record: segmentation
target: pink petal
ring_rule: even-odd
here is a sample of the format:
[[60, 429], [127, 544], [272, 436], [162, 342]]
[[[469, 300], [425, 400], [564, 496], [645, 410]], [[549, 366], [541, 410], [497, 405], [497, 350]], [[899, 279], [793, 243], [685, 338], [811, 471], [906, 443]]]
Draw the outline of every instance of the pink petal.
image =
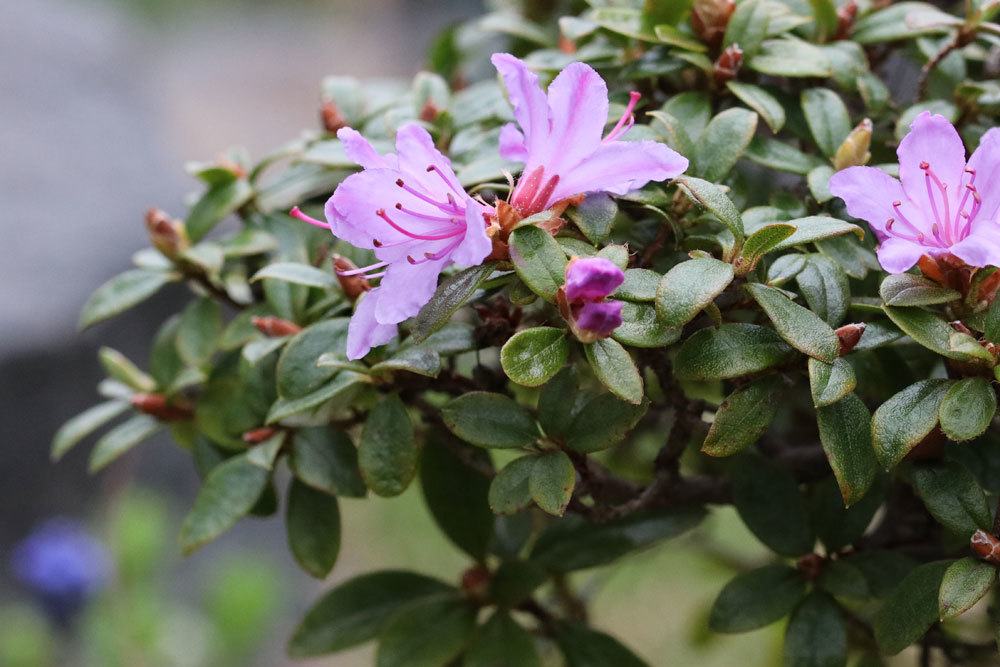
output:
[[528, 153], [524, 136], [513, 122], [504, 125], [501, 129], [499, 137], [499, 151], [502, 158], [509, 160], [523, 162], [527, 161]]
[[[850, 167], [836, 173], [830, 178], [829, 185], [830, 192], [844, 201], [851, 216], [864, 220], [880, 232], [884, 232], [887, 220], [896, 216], [892, 206], [893, 201], [906, 201], [900, 182], [880, 169], [869, 167]], [[910, 221], [926, 234], [930, 234], [930, 226], [925, 224], [922, 216], [908, 209], [903, 212]]]
[[950, 252], [971, 266], [981, 267], [988, 266], [1000, 266], [1000, 226], [993, 224], [987, 226], [981, 226], [966, 238], [950, 248]]
[[998, 218], [1000, 214], [1000, 128], [992, 128], [983, 135], [977, 148], [969, 160], [968, 166], [976, 171], [975, 184], [982, 199], [982, 207], [977, 216], [976, 222], [1000, 225]]
[[[900, 167], [900, 179], [906, 195], [925, 212], [926, 219], [933, 222], [934, 214], [928, 195], [924, 170], [920, 168], [921, 162], [927, 162], [938, 177], [948, 188], [951, 215], [955, 216], [957, 205], [956, 194], [966, 165], [964, 145], [956, 130], [944, 116], [924, 111], [911, 124], [910, 132], [904, 137], [897, 150]], [[931, 185], [939, 215], [944, 216], [943, 201], [936, 187]]]
[[365, 169], [374, 168], [392, 168], [396, 166], [395, 155], [383, 156], [378, 153], [367, 139], [354, 129], [346, 127], [338, 130], [337, 135], [343, 145], [348, 157]]
[[491, 61], [502, 77], [516, 119], [524, 134], [528, 151], [533, 155], [544, 149], [550, 129], [550, 112], [547, 99], [539, 84], [537, 75], [529, 69], [524, 62], [509, 54], [499, 53], [491, 56]]
[[376, 305], [375, 318], [382, 324], [396, 324], [416, 315], [430, 299], [436, 290], [439, 275], [448, 259], [411, 264], [404, 260], [389, 266], [379, 288], [382, 292]]
[[547, 172], [559, 174], [565, 178], [565, 169], [560, 169], [561, 164], [570, 168], [594, 153], [600, 145], [604, 127], [607, 123], [609, 106], [607, 85], [598, 73], [588, 65], [577, 61], [564, 68], [548, 87], [548, 103], [550, 110], [551, 125], [550, 140], [547, 146], [549, 157], [532, 155], [538, 163], [545, 164]]
[[665, 145], [654, 141], [642, 141], [636, 142], [615, 141], [601, 145], [591, 156], [564, 174], [550, 199], [550, 203], [575, 195], [596, 192], [606, 192], [613, 195], [622, 195], [642, 187], [648, 183], [673, 179], [685, 171], [688, 165], [688, 160]]
[[912, 242], [896, 238], [889, 238], [881, 242], [877, 250], [877, 257], [884, 270], [890, 273], [902, 273], [913, 267], [922, 255], [927, 253], [928, 248]]
[[375, 320], [376, 305], [381, 294], [381, 288], [376, 288], [361, 296], [356, 305], [354, 314], [349, 324], [346, 350], [348, 359], [353, 360], [362, 358], [367, 355], [371, 348], [387, 343], [397, 335], [398, 329], [395, 324], [381, 324]]
[[486, 232], [486, 222], [483, 217], [483, 213], [488, 209], [477, 202], [470, 200], [466, 209], [466, 230], [465, 235], [461, 243], [448, 257], [460, 267], [465, 268], [481, 264], [486, 257], [492, 252], [492, 241]]
[[438, 174], [428, 172], [427, 168], [432, 165], [440, 169], [453, 185], [457, 186], [458, 181], [452, 169], [450, 160], [437, 149], [431, 136], [424, 127], [415, 123], [407, 123], [399, 128], [396, 135], [396, 148], [399, 160], [399, 168], [403, 173], [404, 180], [411, 181], [410, 185], [420, 184], [435, 200], [446, 201], [447, 193], [452, 192], [453, 196], [459, 196], [441, 178]]

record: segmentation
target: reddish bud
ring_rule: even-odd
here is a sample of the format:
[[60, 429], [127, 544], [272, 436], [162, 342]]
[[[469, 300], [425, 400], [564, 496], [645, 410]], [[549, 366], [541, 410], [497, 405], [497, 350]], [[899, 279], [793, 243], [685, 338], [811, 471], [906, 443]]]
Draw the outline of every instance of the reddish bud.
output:
[[743, 50], [736, 44], [732, 44], [724, 50], [715, 63], [713, 70], [716, 84], [721, 87], [727, 82], [736, 78], [737, 74], [743, 63]]
[[839, 350], [840, 356], [844, 356], [852, 351], [858, 343], [866, 328], [865, 323], [858, 323], [854, 324], [849, 324], [842, 326], [835, 330], [840, 345]]
[[796, 567], [808, 581], [813, 581], [819, 577], [822, 572], [825, 563], [825, 559], [821, 556], [814, 553], [810, 553], [800, 558], [797, 563]]
[[483, 565], [474, 565], [463, 573], [460, 586], [464, 593], [471, 598], [478, 600], [485, 600], [488, 594], [490, 585], [491, 575], [490, 571]]
[[191, 245], [183, 222], [172, 218], [161, 209], [151, 208], [146, 213], [145, 222], [152, 244], [165, 256], [170, 259], [174, 259]]
[[560, 35], [558, 46], [559, 50], [563, 53], [570, 55], [574, 54], [577, 49], [575, 42], [564, 35]]
[[963, 322], [957, 320], [949, 323], [952, 328], [957, 332], [969, 335], [973, 335], [972, 332]]
[[157, 393], [137, 393], [132, 396], [130, 400], [131, 405], [138, 411], [156, 418], [162, 421], [179, 421], [190, 419], [193, 415], [193, 409], [188, 405], [170, 402], [165, 395]]
[[734, 0], [695, 0], [692, 8], [691, 19], [691, 25], [697, 35], [708, 45], [714, 49], [721, 44], [727, 25], [736, 7]]
[[361, 274], [353, 275], [343, 275], [343, 273], [355, 271], [358, 267], [350, 260], [340, 255], [333, 255], [333, 267], [338, 281], [346, 297], [353, 302], [363, 293], [372, 289], [371, 285], [365, 276]]
[[266, 316], [258, 317], [256, 316], [251, 318], [252, 324], [262, 333], [269, 337], [280, 337], [293, 335], [301, 331], [301, 327], [294, 323], [284, 319], [272, 316]]
[[436, 120], [441, 111], [437, 107], [431, 100], [426, 101], [421, 110], [419, 116], [420, 120], [430, 123]]
[[334, 134], [339, 130], [347, 126], [348, 122], [334, 102], [330, 100], [325, 100], [321, 107], [320, 114], [322, 125], [327, 132]]
[[838, 40], [847, 38], [853, 27], [858, 11], [858, 6], [855, 0], [849, 0], [837, 10], [838, 26], [834, 38]]
[[278, 433], [278, 429], [271, 427], [263, 427], [247, 431], [242, 434], [242, 440], [249, 444], [259, 444], [269, 439]]
[[982, 530], [977, 530], [973, 535], [970, 542], [971, 549], [978, 558], [995, 565], [1000, 565], [1000, 539]]

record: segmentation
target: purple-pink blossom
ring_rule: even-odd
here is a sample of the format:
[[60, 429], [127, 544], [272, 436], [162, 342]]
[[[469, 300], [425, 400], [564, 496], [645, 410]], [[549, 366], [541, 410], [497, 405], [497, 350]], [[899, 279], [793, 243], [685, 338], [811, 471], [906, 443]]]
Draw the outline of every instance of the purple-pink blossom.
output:
[[561, 295], [561, 306], [577, 337], [586, 342], [609, 336], [622, 322], [621, 312], [624, 304], [619, 301], [606, 299], [624, 282], [624, 272], [610, 260], [602, 257], [574, 258], [566, 265], [565, 280]]
[[545, 93], [540, 87], [537, 75], [522, 61], [509, 54], [493, 54], [492, 61], [503, 79], [519, 129], [513, 124], [503, 126], [500, 137], [500, 152], [503, 157], [525, 163], [522, 174], [508, 202], [524, 217], [548, 209], [556, 203], [578, 195], [601, 192], [622, 196], [651, 182], [673, 179], [688, 167], [688, 160], [665, 145], [655, 141], [620, 141], [634, 123], [633, 111], [640, 95], [632, 92], [627, 109], [610, 132], [604, 135], [609, 113], [608, 90], [605, 82], [595, 70], [581, 62], [571, 63], [557, 75]]
[[379, 155], [367, 140], [350, 127], [339, 130], [338, 135], [349, 157], [363, 167], [363, 171], [350, 176], [341, 183], [325, 206], [326, 223], [309, 219], [295, 209], [292, 215], [331, 230], [334, 235], [359, 248], [373, 250], [378, 262], [346, 273], [381, 279], [380, 285], [360, 297], [348, 330], [347, 355], [349, 359], [363, 358], [373, 347], [387, 343], [396, 336], [398, 323], [416, 315], [434, 294], [441, 271], [450, 264], [466, 267], [480, 264], [492, 251], [492, 243], [485, 230], [493, 210], [473, 199], [462, 189], [448, 159], [436, 149], [428, 132], [416, 123], [408, 123], [397, 130], [395, 154]]
[[978, 147], [967, 162], [965, 147], [955, 128], [942, 116], [923, 111], [913, 122], [909, 132], [898, 147], [899, 180], [872, 167], [851, 167], [834, 174], [829, 183], [831, 192], [845, 201], [850, 215], [868, 222], [879, 240], [878, 259], [885, 270], [891, 273], [906, 272], [925, 254], [934, 257], [951, 254], [973, 267], [1000, 266], [1000, 128], [992, 128], [982, 138]]

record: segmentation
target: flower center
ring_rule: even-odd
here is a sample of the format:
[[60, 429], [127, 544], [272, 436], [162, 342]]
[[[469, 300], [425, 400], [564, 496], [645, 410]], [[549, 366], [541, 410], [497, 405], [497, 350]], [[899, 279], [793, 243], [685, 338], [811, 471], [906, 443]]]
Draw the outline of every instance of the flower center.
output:
[[519, 180], [510, 203], [522, 216], [527, 217], [545, 209], [549, 200], [558, 184], [560, 179], [558, 174], [551, 176], [546, 182], [545, 177], [545, 168], [540, 165]]

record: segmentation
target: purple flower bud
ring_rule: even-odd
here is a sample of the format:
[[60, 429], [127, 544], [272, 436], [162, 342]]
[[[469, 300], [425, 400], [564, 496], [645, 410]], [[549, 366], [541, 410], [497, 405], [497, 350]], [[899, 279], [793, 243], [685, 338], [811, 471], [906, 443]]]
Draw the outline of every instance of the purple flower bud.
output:
[[34, 594], [56, 623], [65, 624], [106, 584], [111, 572], [111, 560], [104, 545], [92, 536], [77, 523], [67, 519], [51, 519], [34, 530], [29, 536], [16, 546], [12, 556], [11, 566], [15, 577]]
[[619, 267], [609, 260], [601, 257], [582, 258], [573, 258], [566, 267], [565, 276], [565, 296], [569, 302], [590, 301], [596, 301], [605, 298], [615, 291], [624, 281], [624, 273]]
[[589, 302], [582, 305], [575, 313], [575, 323], [577, 328], [584, 332], [593, 334], [600, 339], [609, 336], [616, 328], [622, 324], [622, 315], [623, 301], [611, 301]]

